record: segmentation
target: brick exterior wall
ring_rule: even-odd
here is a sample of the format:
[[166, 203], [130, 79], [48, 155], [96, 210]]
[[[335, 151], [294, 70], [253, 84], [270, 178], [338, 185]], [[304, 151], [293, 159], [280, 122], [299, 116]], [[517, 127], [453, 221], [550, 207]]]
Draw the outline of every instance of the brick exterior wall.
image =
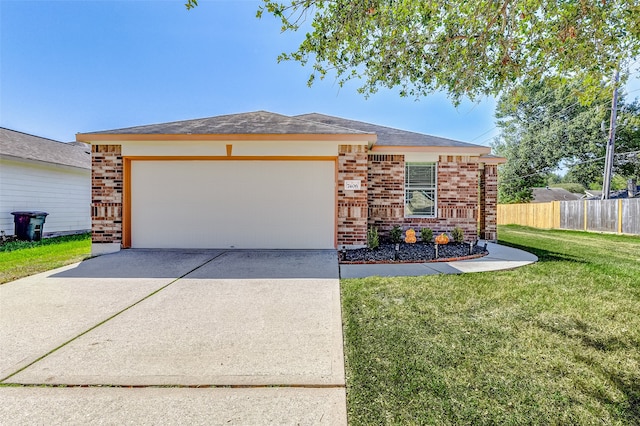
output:
[[480, 238], [492, 241], [497, 240], [497, 206], [498, 184], [498, 178], [497, 165], [491, 164], [486, 164], [480, 171]]
[[369, 187], [368, 198], [369, 210], [368, 225], [377, 227], [383, 236], [394, 226], [399, 225], [405, 230], [413, 227], [417, 232], [420, 228], [429, 227], [436, 233], [445, 232], [449, 233], [456, 225], [463, 229], [466, 240], [475, 240], [478, 234], [478, 164], [463, 156], [441, 156], [437, 166], [437, 218], [404, 218], [404, 176], [405, 164], [403, 155], [381, 155], [373, 154], [368, 157], [369, 161], [368, 182]]
[[[361, 145], [340, 145], [338, 151], [338, 169], [337, 214], [337, 247], [366, 246], [367, 222], [367, 190], [368, 186], [367, 179], [367, 146]], [[361, 190], [344, 190], [344, 180], [361, 180]]]
[[120, 145], [92, 145], [92, 239], [92, 243], [115, 243], [122, 242], [122, 207], [123, 185], [123, 165]]
[[[441, 156], [437, 166], [437, 218], [404, 218], [404, 156], [369, 154], [366, 146], [362, 145], [339, 145], [337, 180], [337, 247], [366, 246], [367, 227], [376, 226], [383, 236], [396, 224], [404, 229], [430, 227], [435, 233], [450, 232], [456, 225], [463, 229], [466, 241], [478, 238], [497, 240], [497, 165], [480, 165], [463, 156]], [[120, 145], [92, 145], [92, 243], [122, 243], [123, 191], [123, 163]], [[361, 180], [361, 190], [344, 190], [344, 180]], [[477, 230], [480, 223], [480, 236]]]

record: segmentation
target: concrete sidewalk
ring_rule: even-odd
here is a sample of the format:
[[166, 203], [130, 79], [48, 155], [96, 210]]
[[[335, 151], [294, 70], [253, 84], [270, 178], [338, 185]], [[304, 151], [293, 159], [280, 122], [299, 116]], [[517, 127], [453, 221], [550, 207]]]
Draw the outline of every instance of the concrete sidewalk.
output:
[[[512, 269], [536, 262], [538, 258], [533, 254], [517, 249], [493, 243], [487, 243], [488, 255], [481, 258], [466, 260], [446, 262], [413, 263], [395, 264], [340, 264], [340, 278], [363, 278], [373, 276], [416, 276], [446, 274], [457, 274], [475, 272], [486, 272]], [[481, 246], [485, 242], [480, 242]]]
[[346, 424], [346, 401], [337, 256], [335, 251], [155, 251], [127, 250], [0, 286], [0, 367], [2, 384], [14, 384], [22, 387], [0, 387], [0, 418], [11, 419], [11, 424], [274, 424]]

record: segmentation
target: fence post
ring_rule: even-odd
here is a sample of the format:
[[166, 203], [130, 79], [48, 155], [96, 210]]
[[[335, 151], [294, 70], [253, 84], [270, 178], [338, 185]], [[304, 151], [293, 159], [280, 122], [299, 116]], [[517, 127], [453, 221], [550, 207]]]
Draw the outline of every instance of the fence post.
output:
[[584, 231], [587, 231], [588, 214], [587, 212], [588, 208], [587, 207], [587, 200], [584, 200]]
[[560, 229], [560, 201], [553, 201], [552, 204], [552, 229]]
[[618, 225], [617, 230], [618, 234], [622, 234], [623, 222], [623, 210], [622, 201], [623, 201], [621, 198], [617, 200], [618, 202]]

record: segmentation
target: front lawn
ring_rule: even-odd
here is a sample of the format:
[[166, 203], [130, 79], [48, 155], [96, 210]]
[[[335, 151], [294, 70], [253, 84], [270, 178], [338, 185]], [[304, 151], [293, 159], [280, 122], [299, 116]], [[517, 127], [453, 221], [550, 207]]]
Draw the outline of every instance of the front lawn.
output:
[[90, 256], [91, 248], [90, 234], [84, 234], [44, 239], [38, 242], [30, 242], [16, 241], [0, 246], [0, 284], [37, 273], [80, 261]]
[[342, 280], [342, 289], [349, 423], [354, 425], [391, 424], [640, 424], [640, 238], [561, 231], [545, 231], [508, 225], [499, 229], [500, 242], [529, 250], [541, 258], [538, 263], [511, 271], [475, 274], [395, 278], [375, 278]]

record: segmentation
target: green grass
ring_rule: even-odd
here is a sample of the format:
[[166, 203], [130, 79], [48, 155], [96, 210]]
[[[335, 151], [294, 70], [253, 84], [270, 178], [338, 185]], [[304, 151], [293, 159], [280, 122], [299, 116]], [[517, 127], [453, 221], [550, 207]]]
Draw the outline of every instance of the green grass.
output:
[[546, 231], [510, 226], [500, 228], [501, 243], [522, 248], [539, 255], [539, 263], [510, 271], [474, 274], [401, 278], [375, 278], [342, 280], [342, 289], [349, 423], [354, 425], [385, 424], [562, 424], [640, 424], [640, 238], [561, 231]]
[[44, 239], [38, 242], [30, 242], [16, 241], [0, 246], [0, 284], [37, 273], [80, 261], [90, 256], [91, 242], [89, 234]]

